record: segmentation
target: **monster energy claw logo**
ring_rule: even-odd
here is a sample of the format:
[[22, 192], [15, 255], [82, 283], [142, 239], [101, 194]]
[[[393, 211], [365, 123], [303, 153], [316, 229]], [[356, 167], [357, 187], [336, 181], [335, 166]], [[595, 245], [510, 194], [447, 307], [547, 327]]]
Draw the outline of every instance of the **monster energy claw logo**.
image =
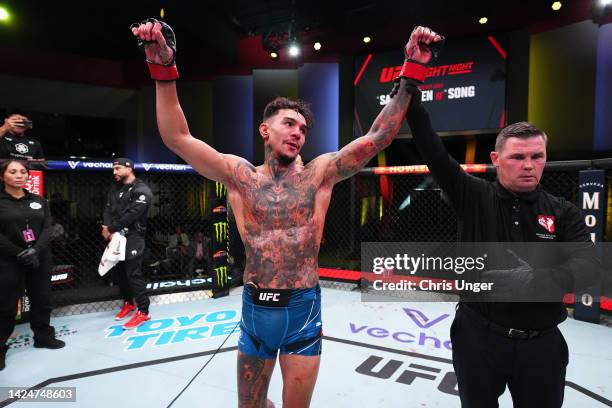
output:
[[219, 182], [215, 182], [216, 196], [218, 198], [220, 198], [226, 195], [227, 193], [227, 188], [223, 184]]
[[216, 273], [216, 282], [218, 287], [224, 287], [227, 283], [228, 279], [227, 272], [228, 268], [227, 266], [223, 266], [214, 269]]
[[222, 240], [227, 238], [228, 223], [226, 222], [216, 222], [218, 223], [214, 223], [215, 230], [215, 234], [216, 242], [222, 242]]

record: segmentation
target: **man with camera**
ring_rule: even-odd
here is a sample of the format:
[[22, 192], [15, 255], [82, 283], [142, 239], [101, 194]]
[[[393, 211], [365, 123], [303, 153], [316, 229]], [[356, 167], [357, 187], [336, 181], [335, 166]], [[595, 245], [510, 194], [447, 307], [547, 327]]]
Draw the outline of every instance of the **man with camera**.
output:
[[40, 142], [30, 137], [25, 134], [28, 129], [32, 129], [33, 123], [27, 116], [21, 112], [12, 112], [4, 119], [4, 123], [0, 128], [0, 159], [23, 159], [31, 161], [44, 161], [44, 154]]

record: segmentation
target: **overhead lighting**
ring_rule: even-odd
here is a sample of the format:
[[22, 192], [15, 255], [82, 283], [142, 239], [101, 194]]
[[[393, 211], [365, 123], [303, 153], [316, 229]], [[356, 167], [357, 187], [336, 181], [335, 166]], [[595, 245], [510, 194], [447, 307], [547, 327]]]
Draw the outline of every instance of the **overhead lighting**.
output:
[[554, 1], [551, 6], [554, 11], [558, 11], [562, 7], [562, 3], [559, 1]]
[[273, 51], [270, 54], [271, 58], [274, 59], [278, 59], [279, 56], [277, 52]]
[[10, 17], [9, 13], [8, 12], [4, 7], [0, 7], [0, 21], [8, 21]]
[[479, 20], [479, 23], [484, 25], [485, 24], [488, 22], [488, 18], [483, 16], [483, 18], [482, 16]]
[[363, 42], [366, 43], [366, 44], [371, 42], [371, 38], [368, 36], [364, 36], [363, 38]]
[[596, 2], [593, 2], [593, 12], [592, 21], [599, 25], [607, 23], [606, 17], [610, 9], [612, 2], [612, 0], [600, 0]]
[[298, 45], [296, 44], [291, 44], [288, 49], [289, 55], [293, 57], [297, 57], [300, 53], [300, 50]]
[[164, 19], [165, 15], [165, 11], [164, 8], [161, 8], [160, 11], [160, 18], [163, 19]]
[[322, 46], [320, 42], [315, 42], [313, 46], [316, 51], [320, 50]]

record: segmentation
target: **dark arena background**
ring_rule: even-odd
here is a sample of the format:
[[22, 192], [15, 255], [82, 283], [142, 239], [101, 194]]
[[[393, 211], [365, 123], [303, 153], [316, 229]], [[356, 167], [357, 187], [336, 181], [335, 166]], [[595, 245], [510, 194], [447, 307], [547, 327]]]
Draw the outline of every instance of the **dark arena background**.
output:
[[[472, 176], [494, 182], [497, 173], [489, 157], [501, 128], [525, 120], [546, 131], [548, 156], [540, 187], [578, 206], [591, 239], [602, 246], [603, 279], [588, 290], [564, 293], [563, 301], [570, 317], [559, 326], [570, 348], [563, 407], [612, 407], [612, 272], [610, 264], [612, 233], [612, 5], [600, 0], [464, 2], [313, 1], [147, 2], [93, 2], [81, 3], [0, 0], [0, 125], [11, 112], [23, 112], [34, 124], [25, 134], [41, 143], [45, 160], [32, 162], [28, 190], [47, 199], [55, 233], [51, 241], [52, 326], [67, 346], [57, 351], [34, 347], [29, 296], [24, 292], [15, 308], [17, 325], [7, 344], [6, 368], [0, 371], [0, 406], [13, 406], [30, 399], [43, 402], [43, 390], [51, 391], [54, 399], [43, 406], [64, 406], [69, 392], [75, 407], [237, 406], [236, 351], [240, 335], [245, 250], [223, 184], [203, 177], [163, 144], [156, 123], [155, 87], [129, 26], [151, 16], [172, 26], [177, 37], [178, 94], [192, 135], [223, 153], [241, 156], [257, 167], [265, 162], [264, 146], [259, 130], [264, 106], [278, 95], [310, 102], [316, 120], [300, 153], [306, 166], [321, 154], [337, 151], [367, 132], [390, 98], [389, 94], [403, 63], [403, 49], [415, 25], [428, 26], [445, 36], [445, 44], [420, 85], [421, 101], [450, 155]], [[450, 243], [458, 241], [457, 216], [448, 199], [429, 173], [405, 120], [395, 140], [354, 176], [335, 185], [325, 222], [318, 260], [324, 332], [319, 378], [310, 405], [314, 407], [460, 407], [459, 390], [452, 362], [450, 331], [458, 296], [434, 301], [409, 298], [402, 293], [379, 295], [373, 290], [373, 275], [362, 262], [362, 244], [398, 242]], [[135, 174], [152, 189], [142, 269], [151, 303], [151, 319], [130, 332], [113, 318], [123, 303], [113, 272], [101, 276], [97, 271], [106, 243], [100, 234], [108, 190], [113, 183], [112, 162], [120, 156], [135, 161]], [[278, 406], [284, 406], [281, 369], [273, 373], [267, 397]], [[189, 248], [202, 235], [206, 254], [197, 263]], [[507, 388], [498, 401], [501, 407], [513, 407], [513, 400]]]

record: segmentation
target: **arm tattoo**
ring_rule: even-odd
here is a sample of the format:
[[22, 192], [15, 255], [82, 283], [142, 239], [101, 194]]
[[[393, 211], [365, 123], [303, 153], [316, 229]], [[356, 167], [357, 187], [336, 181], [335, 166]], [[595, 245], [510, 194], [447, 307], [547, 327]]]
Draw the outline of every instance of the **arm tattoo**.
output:
[[405, 89], [405, 79], [401, 79], [398, 92], [389, 102], [378, 115], [367, 134], [346, 146], [336, 155], [335, 164], [335, 169], [336, 173], [340, 179], [344, 179], [353, 175], [361, 169], [379, 152], [389, 146], [399, 131], [412, 96]]
[[374, 141], [368, 139], [364, 137], [354, 142], [357, 144], [352, 151], [345, 155], [341, 152], [338, 156], [335, 163], [336, 165], [336, 171], [341, 178], [347, 178], [353, 175], [366, 165], [368, 162], [379, 150]]
[[402, 78], [400, 84], [399, 90], [396, 96], [391, 98], [389, 102], [383, 109], [377, 117], [367, 135], [371, 135], [379, 151], [387, 147], [398, 133], [405, 116], [411, 97], [411, 95], [406, 92], [405, 85], [406, 80]]

